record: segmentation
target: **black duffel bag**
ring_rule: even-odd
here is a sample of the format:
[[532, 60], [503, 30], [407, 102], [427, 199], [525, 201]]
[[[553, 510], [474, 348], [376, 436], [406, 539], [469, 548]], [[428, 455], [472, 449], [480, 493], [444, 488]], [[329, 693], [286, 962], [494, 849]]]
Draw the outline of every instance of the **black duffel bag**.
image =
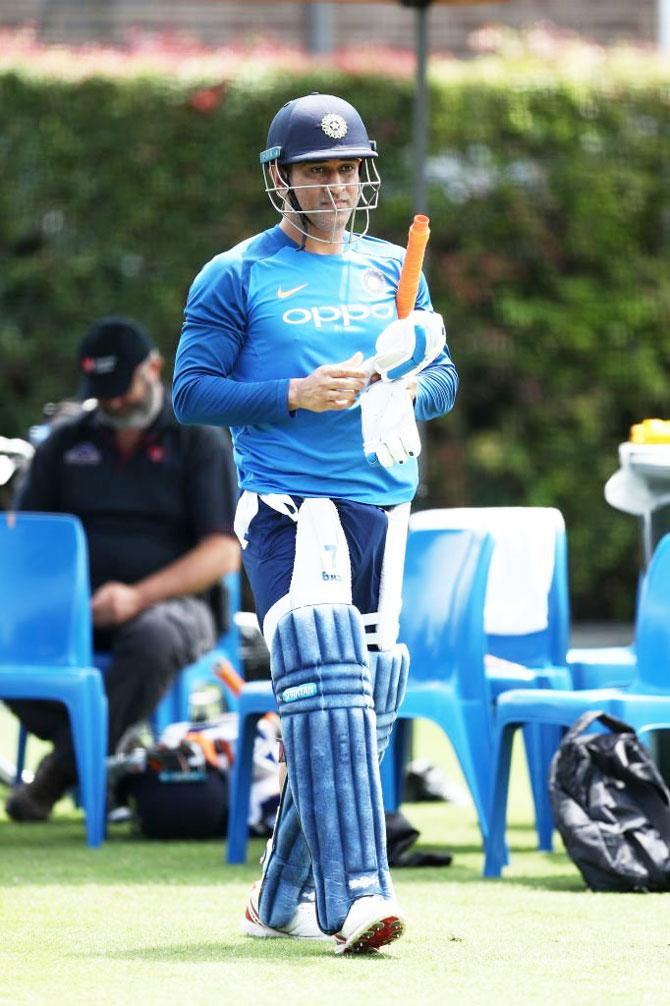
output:
[[[659, 772], [631, 726], [603, 712], [594, 711], [583, 714], [566, 734], [552, 761], [549, 785], [554, 819], [567, 851], [591, 889], [597, 891], [670, 891], [670, 793]], [[584, 733], [596, 720], [609, 729], [609, 733]]]

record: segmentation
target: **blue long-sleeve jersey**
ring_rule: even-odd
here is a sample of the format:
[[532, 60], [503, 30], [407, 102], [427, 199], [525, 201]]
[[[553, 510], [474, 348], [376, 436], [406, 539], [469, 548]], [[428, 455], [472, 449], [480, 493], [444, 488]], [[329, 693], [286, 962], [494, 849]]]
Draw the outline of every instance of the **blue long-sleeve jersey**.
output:
[[[360, 350], [366, 358], [373, 355], [377, 336], [396, 316], [395, 295], [405, 249], [371, 237], [361, 238], [341, 254], [321, 255], [302, 250], [277, 225], [211, 260], [197, 276], [189, 292], [173, 381], [173, 407], [180, 422], [230, 426], [241, 488], [261, 493], [288, 493], [299, 496], [326, 496], [379, 505], [392, 505], [412, 499], [418, 482], [416, 460], [389, 469], [367, 463], [362, 449], [360, 408], [314, 413], [306, 410], [288, 411], [289, 379], [308, 375], [319, 366], [344, 361]], [[418, 420], [434, 418], [452, 408], [459, 381], [447, 349], [419, 376], [415, 410]], [[428, 288], [423, 277], [416, 308], [431, 310]]]

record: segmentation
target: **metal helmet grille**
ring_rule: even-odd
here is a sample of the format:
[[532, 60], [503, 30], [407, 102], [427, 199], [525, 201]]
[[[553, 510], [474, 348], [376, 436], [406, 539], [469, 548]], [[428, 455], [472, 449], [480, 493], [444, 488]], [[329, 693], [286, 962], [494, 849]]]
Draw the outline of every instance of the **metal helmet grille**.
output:
[[[369, 137], [363, 120], [355, 107], [338, 96], [316, 92], [288, 101], [275, 115], [268, 130], [266, 149], [260, 154], [266, 192], [273, 207], [294, 226], [303, 237], [327, 244], [353, 240], [354, 235], [363, 236], [369, 230], [369, 212], [377, 206], [380, 179], [374, 163], [377, 156], [376, 145]], [[337, 186], [321, 180], [314, 183], [295, 185], [291, 179], [291, 165], [330, 161], [357, 161], [359, 165], [358, 196], [353, 207], [338, 209], [333, 193]], [[316, 189], [326, 192], [330, 202], [322, 208], [305, 209], [301, 195]], [[361, 212], [364, 216], [362, 229], [356, 233], [356, 219]], [[330, 232], [325, 216], [333, 217]]]
[[[345, 210], [338, 210], [330, 190], [339, 186], [322, 182], [314, 184], [292, 185], [284, 169], [277, 159], [262, 161], [264, 187], [272, 206], [281, 216], [290, 215], [290, 222], [303, 237], [326, 244], [341, 243], [343, 233], [342, 217], [347, 216], [344, 240], [350, 244], [366, 235], [370, 225], [370, 212], [377, 207], [381, 180], [374, 161], [370, 156], [360, 162], [358, 185], [358, 197], [354, 206]], [[303, 210], [300, 195], [303, 191], [326, 189], [333, 204], [322, 209]], [[331, 233], [322, 235], [315, 232], [320, 217], [335, 213]], [[363, 226], [357, 229], [356, 224], [357, 219], [362, 220]], [[308, 231], [307, 224], [311, 222], [314, 226]]]

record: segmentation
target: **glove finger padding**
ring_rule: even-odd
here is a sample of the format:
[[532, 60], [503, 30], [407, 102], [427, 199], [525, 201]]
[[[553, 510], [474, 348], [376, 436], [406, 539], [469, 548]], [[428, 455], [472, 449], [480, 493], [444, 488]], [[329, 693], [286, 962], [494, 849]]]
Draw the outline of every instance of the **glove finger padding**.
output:
[[388, 469], [396, 463], [404, 463], [411, 457], [418, 457], [421, 446], [415, 418], [412, 398], [405, 382], [386, 383], [378, 381], [367, 388], [360, 397], [363, 445], [363, 449], [367, 459], [371, 464], [378, 463]]
[[402, 430], [401, 438], [403, 447], [407, 455], [411, 457], [418, 457], [421, 451], [421, 443], [417, 426], [413, 411], [412, 416], [414, 420], [413, 424], [407, 424], [406, 428]]
[[413, 376], [421, 371], [439, 355], [446, 343], [446, 335], [442, 315], [427, 311], [413, 311], [406, 318], [393, 321], [381, 332], [376, 341], [376, 351], [373, 361], [374, 370], [387, 382]]
[[383, 444], [377, 444], [376, 452], [372, 454], [366, 454], [368, 461], [372, 464], [374, 464], [376, 460], [382, 467], [391, 468], [395, 463], [393, 457], [387, 447]]
[[386, 445], [390, 455], [393, 460], [393, 463], [404, 464], [409, 457], [409, 454], [403, 444], [403, 439], [399, 436], [394, 436], [389, 438]]

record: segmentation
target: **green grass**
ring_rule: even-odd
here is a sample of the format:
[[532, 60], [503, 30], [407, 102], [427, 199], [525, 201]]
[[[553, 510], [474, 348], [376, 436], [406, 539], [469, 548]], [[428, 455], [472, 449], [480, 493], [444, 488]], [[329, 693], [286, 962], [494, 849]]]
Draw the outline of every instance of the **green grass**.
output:
[[[252, 940], [239, 934], [239, 921], [250, 883], [257, 877], [261, 842], [252, 842], [246, 867], [226, 867], [222, 842], [158, 843], [133, 838], [127, 825], [113, 827], [103, 848], [91, 852], [84, 844], [82, 815], [65, 799], [48, 825], [18, 826], [0, 816], [0, 1003], [215, 1004], [291, 1006], [304, 1003], [493, 1004], [670, 1003], [670, 899], [661, 895], [594, 894], [587, 891], [577, 871], [562, 851], [549, 855], [535, 852], [531, 810], [522, 759], [516, 752], [510, 833], [511, 864], [501, 882], [481, 879], [482, 851], [473, 810], [452, 804], [413, 804], [402, 809], [421, 832], [420, 845], [452, 851], [455, 861], [449, 868], [394, 871], [397, 893], [409, 917], [407, 936], [376, 958], [335, 958], [328, 945]], [[450, 749], [438, 731], [426, 724], [417, 731], [415, 755], [429, 758], [459, 780]], [[0, 715], [0, 753], [13, 754], [14, 723], [5, 712]]]

